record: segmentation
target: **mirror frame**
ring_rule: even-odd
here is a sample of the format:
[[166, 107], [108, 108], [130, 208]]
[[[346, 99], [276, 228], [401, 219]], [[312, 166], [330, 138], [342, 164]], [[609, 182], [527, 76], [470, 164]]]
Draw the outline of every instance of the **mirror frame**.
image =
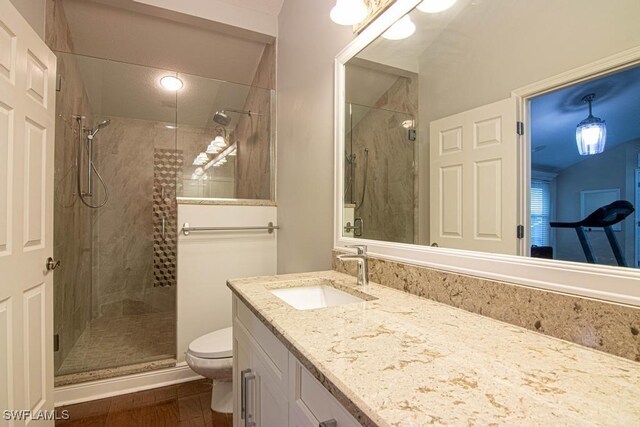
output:
[[[334, 233], [334, 249], [343, 250], [347, 245], [367, 244], [369, 254], [374, 257], [493, 280], [502, 281], [518, 285], [636, 306], [640, 306], [640, 270], [592, 264], [453, 249], [343, 237], [343, 203], [342, 192], [344, 179], [345, 115], [345, 64], [376, 39], [397, 20], [414, 9], [423, 0], [397, 0], [336, 56], [334, 66]], [[532, 97], [640, 64], [640, 46], [632, 49], [513, 91], [511, 95], [519, 101], [519, 121], [525, 122], [525, 136], [519, 136], [519, 188], [521, 192], [518, 209], [519, 223], [525, 225], [525, 230], [529, 231], [528, 205], [530, 178], [528, 120], [529, 115], [528, 100]], [[525, 238], [520, 243], [521, 251], [524, 247]]]

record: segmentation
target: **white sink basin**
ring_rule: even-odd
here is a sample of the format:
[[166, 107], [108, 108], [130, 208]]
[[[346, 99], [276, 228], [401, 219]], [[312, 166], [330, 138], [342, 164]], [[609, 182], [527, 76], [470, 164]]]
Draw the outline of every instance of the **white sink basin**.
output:
[[326, 285], [317, 285], [313, 286], [304, 286], [287, 288], [283, 288], [271, 290], [271, 293], [298, 310], [308, 310], [355, 303], [365, 301], [363, 299]]

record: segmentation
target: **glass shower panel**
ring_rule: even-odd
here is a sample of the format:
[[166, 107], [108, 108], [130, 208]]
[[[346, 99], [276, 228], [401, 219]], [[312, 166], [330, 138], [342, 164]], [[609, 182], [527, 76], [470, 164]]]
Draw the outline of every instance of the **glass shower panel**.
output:
[[415, 117], [406, 113], [350, 103], [347, 107], [345, 146], [344, 195], [345, 209], [353, 210], [347, 214], [356, 220], [354, 224], [358, 228], [353, 237], [368, 239], [408, 243], [415, 243], [416, 200], [417, 186], [415, 162], [416, 158], [416, 150]]
[[175, 361], [175, 324], [176, 186], [182, 160], [176, 149], [176, 92], [164, 89], [160, 84], [161, 77], [176, 76], [175, 72], [58, 52], [58, 68], [61, 79], [61, 89], [57, 94], [55, 177], [56, 206], [54, 216], [55, 256], [62, 260], [62, 266], [54, 275], [55, 301], [54, 323], [59, 345], [55, 353], [56, 383], [64, 383], [66, 375], [134, 365]]
[[177, 94], [178, 147], [184, 158], [184, 162], [178, 192], [178, 197], [201, 199], [254, 199], [271, 200], [273, 196], [273, 141], [272, 105], [274, 98], [274, 91], [266, 89], [221, 81], [187, 74], [179, 74], [179, 78], [184, 82], [184, 88]]

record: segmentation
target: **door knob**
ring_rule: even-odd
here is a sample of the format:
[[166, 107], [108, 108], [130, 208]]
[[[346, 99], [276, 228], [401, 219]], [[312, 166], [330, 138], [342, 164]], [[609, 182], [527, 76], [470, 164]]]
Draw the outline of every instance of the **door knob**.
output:
[[59, 265], [60, 267], [60, 260], [55, 261], [52, 257], [48, 257], [46, 261], [46, 267], [47, 271], [51, 271], [55, 270]]

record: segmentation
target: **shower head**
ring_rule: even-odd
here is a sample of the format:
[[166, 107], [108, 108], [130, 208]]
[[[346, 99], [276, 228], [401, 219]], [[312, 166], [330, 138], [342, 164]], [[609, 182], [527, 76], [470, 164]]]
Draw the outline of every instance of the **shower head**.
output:
[[107, 119], [101, 122], [97, 125], [97, 129], [101, 129], [110, 125], [111, 120], [109, 119]]
[[228, 126], [231, 122], [231, 117], [226, 113], [231, 112], [248, 115], [249, 117], [255, 116], [262, 116], [262, 114], [250, 111], [240, 110], [228, 108], [224, 108], [224, 109], [216, 111], [213, 118], [214, 122], [223, 126]]
[[231, 118], [227, 115], [224, 109], [222, 110], [216, 111], [215, 115], [214, 113], [213, 121], [223, 126], [227, 126], [231, 123]]
[[102, 129], [110, 125], [111, 120], [110, 119], [106, 119], [96, 125], [94, 129], [89, 130], [89, 135], [91, 139]]

